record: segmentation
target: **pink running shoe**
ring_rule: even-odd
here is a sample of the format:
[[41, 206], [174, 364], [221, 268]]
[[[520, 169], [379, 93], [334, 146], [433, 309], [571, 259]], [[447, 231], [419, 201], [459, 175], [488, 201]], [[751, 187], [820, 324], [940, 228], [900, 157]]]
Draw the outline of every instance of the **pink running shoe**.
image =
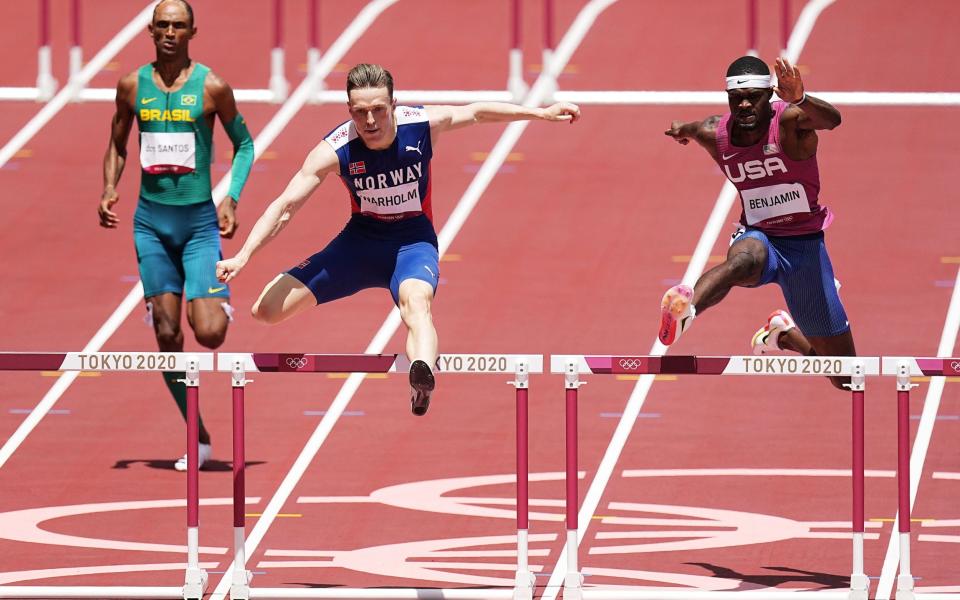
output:
[[669, 289], [664, 295], [661, 302], [661, 319], [659, 331], [659, 339], [663, 344], [668, 346], [674, 343], [691, 324], [695, 315], [695, 310], [692, 304], [693, 291], [691, 287], [684, 285], [678, 285]]
[[780, 349], [778, 343], [780, 335], [792, 329], [796, 326], [792, 318], [786, 311], [778, 309], [772, 312], [769, 316], [766, 324], [757, 331], [753, 336], [751, 343], [754, 354], [761, 355], [776, 351]]

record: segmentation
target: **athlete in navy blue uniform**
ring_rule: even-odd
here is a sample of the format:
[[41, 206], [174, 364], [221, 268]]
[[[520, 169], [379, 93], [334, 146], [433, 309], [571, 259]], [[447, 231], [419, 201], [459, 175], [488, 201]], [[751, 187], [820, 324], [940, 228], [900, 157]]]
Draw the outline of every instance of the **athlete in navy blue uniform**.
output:
[[278, 323], [311, 306], [351, 295], [363, 289], [377, 287], [388, 288], [407, 328], [406, 352], [410, 360], [411, 403], [414, 414], [425, 415], [435, 383], [432, 368], [438, 357], [438, 342], [430, 311], [439, 276], [437, 238], [432, 220], [430, 166], [433, 147], [440, 133], [476, 123], [538, 120], [575, 122], [581, 116], [577, 105], [561, 102], [546, 108], [533, 108], [507, 103], [484, 102], [460, 106], [397, 107], [390, 73], [379, 65], [359, 64], [347, 76], [348, 109], [352, 118], [329, 133], [312, 151], [282, 193], [265, 210], [235, 257], [217, 263], [217, 276], [224, 284], [234, 278], [258, 249], [278, 234], [328, 174], [338, 174], [349, 190], [353, 214], [342, 232], [325, 248], [274, 279], [265, 288], [251, 310], [254, 318], [269, 324]]

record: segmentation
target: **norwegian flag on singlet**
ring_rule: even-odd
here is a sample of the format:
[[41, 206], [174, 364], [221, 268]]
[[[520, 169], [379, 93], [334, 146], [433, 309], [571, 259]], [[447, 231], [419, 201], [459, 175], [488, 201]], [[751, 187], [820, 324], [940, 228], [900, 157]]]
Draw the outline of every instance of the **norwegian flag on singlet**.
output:
[[366, 169], [364, 161], [358, 161], [349, 163], [348, 168], [350, 175], [357, 175], [366, 173]]

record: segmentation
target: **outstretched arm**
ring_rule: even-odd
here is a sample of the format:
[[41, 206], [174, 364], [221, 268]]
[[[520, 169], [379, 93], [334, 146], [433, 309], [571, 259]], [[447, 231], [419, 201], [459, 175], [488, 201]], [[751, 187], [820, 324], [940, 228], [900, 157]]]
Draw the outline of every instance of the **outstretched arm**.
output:
[[461, 106], [453, 106], [439, 105], [426, 107], [431, 127], [431, 133], [435, 135], [444, 131], [456, 129], [479, 123], [496, 122], [508, 122], [522, 120], [538, 120], [576, 122], [580, 117], [580, 109], [576, 104], [560, 102], [545, 108], [529, 107], [511, 103], [493, 102], [478, 102]]
[[136, 71], [118, 81], [115, 101], [116, 110], [111, 123], [110, 140], [103, 161], [103, 189], [98, 211], [100, 226], [107, 228], [116, 228], [120, 220], [112, 210], [112, 206], [120, 199], [116, 189], [124, 168], [127, 152], [126, 147], [134, 117], [133, 101], [136, 97], [136, 88], [137, 82]]
[[672, 122], [671, 127], [665, 131], [665, 135], [670, 136], [682, 145], [687, 145], [692, 138], [709, 153], [712, 157], [716, 158], [716, 135], [717, 127], [721, 119], [720, 115], [713, 115], [701, 121], [682, 122], [678, 120]]
[[205, 84], [206, 91], [213, 102], [215, 111], [233, 145], [233, 154], [231, 174], [231, 185], [226, 199], [218, 208], [218, 218], [221, 237], [232, 238], [237, 228], [236, 209], [240, 194], [245, 184], [254, 160], [254, 150], [253, 141], [243, 118], [239, 113], [232, 89], [227, 83], [212, 72], [209, 72]]
[[783, 58], [777, 58], [775, 67], [778, 82], [775, 91], [780, 98], [792, 105], [785, 111], [781, 121], [795, 124], [797, 131], [808, 131], [828, 129], [833, 129], [841, 124], [841, 116], [836, 107], [821, 99], [805, 94], [802, 79], [798, 69]]
[[228, 282], [238, 274], [255, 252], [280, 233], [312, 193], [329, 173], [335, 172], [339, 166], [338, 157], [330, 145], [322, 140], [308, 155], [300, 170], [294, 175], [284, 190], [267, 208], [255, 224], [239, 252], [234, 257], [217, 263], [216, 271], [218, 279], [222, 282]]

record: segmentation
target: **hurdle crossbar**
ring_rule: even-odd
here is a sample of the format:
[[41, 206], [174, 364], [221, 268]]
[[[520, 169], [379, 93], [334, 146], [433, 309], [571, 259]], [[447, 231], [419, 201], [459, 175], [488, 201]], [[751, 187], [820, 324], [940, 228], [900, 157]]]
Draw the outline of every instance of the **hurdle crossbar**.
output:
[[864, 401], [865, 375], [881, 375], [880, 359], [875, 357], [783, 356], [768, 357], [746, 356], [557, 355], [550, 356], [550, 372], [565, 375], [566, 411], [566, 480], [567, 568], [563, 587], [565, 600], [617, 600], [629, 598], [690, 599], [722, 597], [721, 593], [706, 591], [656, 591], [642, 592], [583, 587], [583, 576], [578, 565], [578, 521], [577, 408], [581, 374], [617, 375], [626, 374], [653, 376], [658, 374], [709, 375], [776, 375], [849, 377], [851, 381], [847, 386], [852, 392], [852, 440], [853, 454], [852, 477], [853, 497], [852, 518], [853, 556], [850, 588], [841, 592], [785, 592], [761, 590], [747, 593], [763, 598], [793, 597], [799, 594], [854, 600], [868, 600], [869, 581], [864, 571]]
[[199, 566], [199, 480], [198, 476], [199, 398], [199, 372], [214, 370], [214, 353], [114, 352], [0, 352], [0, 371], [72, 371], [91, 372], [114, 371], [142, 371], [151, 372], [184, 371], [187, 396], [187, 448], [188, 466], [187, 489], [187, 564], [184, 587], [78, 586], [0, 586], [0, 598], [170, 598], [199, 599], [203, 597], [207, 581], [207, 573]]
[[408, 372], [411, 361], [404, 355], [390, 354], [233, 353], [218, 353], [216, 370], [232, 374], [233, 428], [233, 499], [234, 555], [230, 594], [232, 600], [247, 600], [251, 598], [426, 598], [472, 600], [492, 599], [532, 600], [536, 581], [528, 562], [528, 385], [529, 373], [543, 373], [544, 359], [542, 355], [508, 354], [441, 354], [435, 367], [438, 373], [483, 374], [512, 374], [515, 378], [508, 383], [515, 387], [516, 402], [517, 492], [517, 565], [513, 588], [461, 589], [400, 588], [394, 589], [337, 588], [251, 588], [252, 574], [246, 567], [245, 532], [245, 483], [244, 416], [245, 386], [251, 382], [246, 376], [248, 372], [319, 373], [377, 373]]

